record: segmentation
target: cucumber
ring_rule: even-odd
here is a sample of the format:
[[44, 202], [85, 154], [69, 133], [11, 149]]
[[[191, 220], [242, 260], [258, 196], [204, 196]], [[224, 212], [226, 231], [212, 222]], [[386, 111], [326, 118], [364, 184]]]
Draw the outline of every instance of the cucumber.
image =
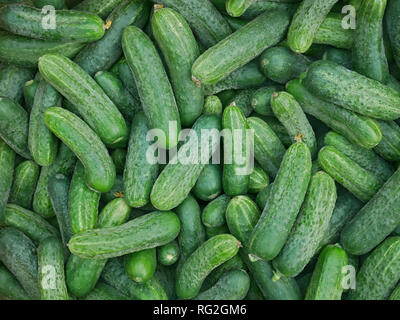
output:
[[[275, 117], [269, 116], [263, 116], [259, 114], [256, 113], [252, 116], [260, 118], [262, 120], [269, 126], [285, 147], [290, 147], [288, 146], [292, 145], [292, 140], [288, 133], [286, 129]], [[272, 109], [271, 112], [272, 114]]]
[[38, 299], [40, 296], [38, 285], [38, 278], [36, 249], [32, 241], [20, 231], [10, 227], [0, 229], [0, 260], [4, 265], [15, 277], [19, 282], [31, 299]]
[[[191, 68], [193, 63], [200, 54], [196, 40], [189, 26], [183, 17], [177, 12], [168, 8], [156, 10], [152, 16], [151, 23], [153, 35], [157, 43], [160, 48], [169, 70], [169, 75], [176, 98], [177, 105], [180, 113], [180, 119], [183, 127], [188, 127], [192, 126], [196, 119], [201, 115], [204, 102], [204, 96], [202, 90], [191, 80]], [[169, 28], [172, 24], [176, 28]]]
[[264, 51], [260, 57], [260, 67], [263, 73], [270, 79], [281, 84], [285, 84], [290, 80], [297, 78], [304, 72], [306, 71], [311, 62], [308, 58], [300, 54], [297, 54], [284, 47], [277, 46], [268, 49]]
[[13, 182], [14, 167], [15, 159], [15, 153], [0, 137], [0, 168], [2, 168], [0, 171], [0, 226], [4, 224], [4, 211], [9, 198], [10, 192]]
[[116, 149], [112, 152], [111, 157], [112, 159], [116, 169], [116, 173], [119, 174], [123, 173], [125, 166], [127, 153], [126, 149]]
[[204, 168], [194, 186], [192, 190], [193, 194], [199, 199], [205, 201], [210, 201], [214, 199], [221, 193], [222, 189], [222, 177], [221, 166], [218, 164], [207, 164]]
[[[107, 14], [106, 22], [111, 23], [110, 27], [105, 31], [105, 35], [97, 41], [89, 44], [75, 57], [74, 61], [90, 75], [93, 76], [98, 72], [103, 70], [107, 70], [116, 63], [122, 53], [122, 47], [121, 42], [123, 29], [130, 25], [135, 25], [139, 27], [143, 27], [149, 16], [149, 5], [144, 1], [139, 0], [125, 1], [117, 0], [102, 4], [103, 9], [104, 8], [111, 4], [113, 5], [113, 10], [110, 15]], [[99, 2], [106, 2], [104, 1], [95, 1], [91, 0], [92, 3]], [[83, 7], [81, 11], [87, 11]]]
[[[180, 229], [180, 223], [178, 218], [173, 212], [159, 212], [155, 211], [130, 221], [120, 226], [101, 229], [88, 230], [79, 234], [75, 234], [67, 244], [71, 252], [79, 257], [91, 259], [102, 259], [121, 256], [126, 254], [156, 247], [168, 243], [178, 236]], [[105, 240], [106, 243], [100, 242]]]
[[53, 6], [56, 10], [67, 9], [65, 2], [65, 0], [33, 0], [34, 5], [38, 8], [42, 8], [46, 6], [46, 5], [50, 5]]
[[386, 30], [389, 36], [390, 42], [392, 49], [395, 62], [400, 67], [400, 23], [398, 17], [400, 13], [400, 5], [397, 1], [389, 0], [387, 6], [386, 14], [385, 18]]
[[385, 159], [393, 162], [400, 161], [400, 127], [396, 122], [392, 121], [378, 121], [379, 124], [382, 130], [382, 134], [383, 136], [381, 142], [376, 146], [374, 150]]
[[335, 182], [330, 176], [322, 171], [319, 171], [312, 176], [305, 200], [296, 222], [293, 227], [285, 245], [279, 254], [272, 262], [274, 268], [283, 274], [289, 277], [295, 277], [304, 269], [316, 252], [321, 241], [328, 227], [335, 205], [337, 197]]
[[[178, 137], [181, 125], [180, 122], [178, 109], [170, 83], [157, 51], [150, 38], [142, 31], [138, 27], [131, 26], [124, 29], [122, 40], [122, 45], [125, 56], [130, 67], [134, 75], [135, 80], [144, 111], [148, 119], [151, 128], [161, 130], [165, 135], [159, 136], [157, 142], [160, 147], [169, 149], [177, 145], [176, 137]], [[174, 132], [169, 132], [170, 123], [176, 126]]]
[[[178, 153], [168, 164], [159, 175], [153, 186], [150, 196], [151, 202], [153, 206], [160, 210], [169, 210], [176, 207], [183, 202], [195, 184], [205, 165], [218, 147], [220, 124], [221, 120], [215, 115], [202, 115], [196, 122], [191, 130], [198, 139], [191, 139], [179, 149]], [[193, 150], [187, 158], [186, 153], [188, 149]], [[207, 139], [201, 138], [205, 134], [207, 134]], [[185, 159], [182, 164], [179, 159]], [[201, 159], [199, 159], [198, 154], [201, 154]]]
[[347, 68], [347, 69], [351, 69], [353, 68], [352, 55], [351, 51], [350, 51], [343, 49], [333, 48], [329, 48], [324, 52], [323, 56], [323, 60], [329, 60], [337, 63]]
[[258, 193], [256, 197], [256, 202], [258, 206], [261, 210], [263, 210], [267, 202], [272, 186], [272, 184], [269, 185]]
[[256, 161], [260, 164], [261, 168], [267, 172], [270, 177], [274, 178], [278, 171], [280, 164], [285, 153], [285, 148], [282, 143], [274, 132], [269, 126], [266, 122], [259, 118], [253, 117], [249, 117], [247, 120], [248, 127], [254, 131], [254, 156]]
[[174, 264], [174, 263], [178, 261], [180, 253], [180, 251], [178, 243], [175, 240], [165, 245], [161, 246], [157, 248], [157, 254], [158, 262], [163, 265], [165, 266], [169, 266]]
[[396, 288], [391, 294], [389, 298], [389, 300], [400, 300], [400, 286], [399, 284]]
[[95, 15], [87, 12], [80, 12], [69, 10], [61, 10], [55, 11], [56, 17], [56, 27], [53, 26], [51, 20], [47, 21], [41, 11], [43, 10], [20, 4], [11, 4], [1, 8], [0, 13], [0, 27], [5, 30], [15, 34], [32, 38], [50, 41], [60, 41], [88, 42], [95, 41], [103, 37], [105, 30], [102, 19]]
[[48, 166], [54, 161], [57, 154], [58, 144], [58, 140], [46, 126], [43, 120], [44, 112], [50, 107], [57, 106], [61, 106], [61, 95], [50, 85], [46, 81], [41, 80], [37, 88], [29, 119], [28, 144], [29, 149], [32, 156], [36, 163], [42, 166]]
[[24, 106], [25, 108], [28, 112], [31, 111], [34, 101], [34, 96], [35, 98], [36, 91], [40, 82], [41, 81], [34, 80], [30, 80], [26, 82], [23, 90], [24, 100]]
[[245, 117], [248, 117], [253, 111], [251, 104], [251, 98], [255, 91], [255, 89], [242, 89], [244, 90], [239, 90], [235, 92], [235, 94], [231, 99], [226, 102], [226, 105], [238, 107], [242, 112]]
[[204, 85], [216, 83], [236, 70], [252, 60], [267, 48], [273, 46], [283, 39], [285, 33], [289, 22], [289, 16], [286, 12], [279, 10], [271, 10], [261, 15], [233, 34], [205, 52], [196, 60], [192, 68], [192, 74], [200, 83]]
[[205, 228], [206, 232], [206, 238], [207, 240], [215, 236], [223, 234], [229, 233], [229, 229], [227, 225], [225, 224], [219, 227], [207, 227]]
[[207, 290], [200, 293], [194, 300], [243, 300], [246, 296], [249, 289], [250, 283], [250, 279], [248, 274], [243, 270], [230, 270], [223, 274], [216, 284], [211, 288]]
[[140, 283], [144, 283], [151, 279], [155, 272], [157, 264], [156, 248], [150, 248], [152, 249], [147, 249], [129, 254], [129, 255], [125, 256], [125, 269], [130, 279], [136, 282]]
[[385, 12], [387, 0], [369, 0], [367, 1], [363, 1], [357, 13], [357, 27], [355, 31], [354, 40], [352, 51], [353, 55], [353, 63], [355, 71], [379, 82], [386, 83], [389, 75], [389, 68], [383, 41], [383, 27], [382, 22]]
[[344, 275], [342, 272], [343, 268], [348, 264], [348, 258], [346, 252], [338, 245], [327, 245], [319, 255], [317, 264], [312, 275], [310, 283], [306, 293], [305, 300], [341, 300], [343, 289], [342, 282]]
[[363, 202], [368, 202], [381, 187], [383, 183], [381, 179], [380, 179], [372, 173], [363, 168], [350, 158], [334, 147], [330, 146], [326, 146], [319, 151], [318, 158], [319, 162], [324, 171], [333, 177], [336, 181], [342, 185], [360, 200]]
[[399, 258], [400, 248], [400, 237], [389, 237], [384, 242], [371, 252], [371, 253], [363, 263], [360, 270], [357, 274], [357, 285], [355, 290], [351, 291], [348, 298], [352, 300], [387, 300], [400, 278]]
[[321, 60], [313, 63], [308, 70], [305, 79], [303, 79], [303, 83], [308, 90], [322, 99], [335, 104], [352, 111], [374, 118], [385, 120], [393, 120], [400, 117], [400, 96], [395, 90], [382, 84], [376, 80], [370, 79], [333, 62], [325, 60]]
[[28, 115], [24, 108], [12, 100], [8, 98], [4, 97], [0, 97], [0, 137], [17, 153], [21, 156], [29, 160], [31, 157], [28, 147]]
[[292, 227], [300, 210], [301, 205], [305, 197], [311, 174], [311, 155], [307, 146], [301, 142], [297, 142], [288, 149], [283, 159], [278, 173], [272, 186], [267, 203], [259, 220], [252, 233], [249, 243], [249, 249], [251, 254], [265, 260], [271, 260], [276, 257], [284, 245], [289, 235], [290, 230]]
[[6, 269], [1, 263], [0, 265], [0, 298], [7, 300], [30, 300], [30, 298], [20, 284], [16, 279], [11, 272]]
[[90, 12], [97, 15], [102, 18], [106, 18], [123, 0], [84, 0], [82, 1], [81, 1], [73, 7], [74, 10]]
[[230, 197], [224, 194], [223, 194], [205, 206], [202, 212], [202, 220], [203, 224], [207, 227], [222, 227], [225, 223], [225, 214], [228, 204], [230, 201]]
[[397, 209], [400, 205], [398, 194], [400, 172], [398, 169], [394, 174], [373, 197], [344, 228], [341, 234], [341, 242], [345, 250], [352, 254], [361, 255], [370, 251], [386, 238], [389, 234], [393, 232], [400, 223], [400, 215]]
[[315, 34], [327, 15], [338, 0], [303, 0], [296, 12], [290, 25], [287, 38], [291, 50], [297, 53], [304, 53], [311, 47]]
[[74, 173], [72, 177], [69, 192], [68, 206], [72, 231], [75, 234], [95, 228], [97, 224], [97, 220], [100, 197], [100, 193], [90, 189], [86, 184], [85, 179], [85, 169], [79, 160], [75, 167]]
[[101, 301], [108, 300], [128, 300], [128, 298], [120, 292], [111, 286], [106, 284], [103, 282], [98, 282], [95, 287], [89, 294], [85, 296], [84, 300], [103, 300]]
[[317, 144], [314, 131], [303, 111], [300, 105], [292, 95], [286, 92], [281, 92], [277, 93], [274, 93], [271, 98], [271, 108], [278, 120], [284, 125], [294, 142], [299, 140], [299, 139], [305, 143], [309, 149], [312, 157], [315, 156], [317, 149]]
[[79, 113], [89, 125], [99, 136], [105, 144], [112, 146], [127, 138], [128, 132], [126, 124], [122, 116], [116, 107], [94, 80], [76, 64], [69, 59], [59, 55], [48, 54], [40, 58], [39, 65], [39, 69], [42, 76], [70, 102], [72, 103]]
[[261, 115], [268, 116], [273, 116], [273, 113], [271, 107], [271, 100], [272, 94], [278, 91], [280, 91], [281, 88], [277, 86], [269, 86], [267, 87], [263, 87], [258, 89], [252, 94], [251, 101], [251, 105], [254, 111], [257, 113]]
[[382, 139], [382, 134], [380, 126], [375, 120], [362, 116], [351, 111], [340, 107], [332, 103], [327, 102], [318, 98], [312, 94], [301, 84], [299, 80], [291, 80], [286, 86], [286, 90], [295, 97], [305, 112], [315, 117], [333, 130], [347, 138], [351, 142], [358, 145], [363, 148], [370, 149], [376, 146]]
[[[16, 102], [21, 104], [23, 99], [23, 88], [26, 82], [32, 79], [34, 75], [34, 70], [26, 68], [23, 68], [12, 65], [0, 65], [0, 96], [7, 97], [12, 100]], [[14, 53], [11, 54], [14, 55]]]
[[149, 123], [143, 112], [139, 112], [133, 119], [127, 154], [123, 180], [124, 180], [124, 187], [123, 185], [125, 199], [130, 206], [135, 207], [141, 207], [149, 203], [151, 189], [154, 183], [158, 173], [158, 163], [149, 163], [146, 157], [146, 153], [151, 146], [151, 142], [147, 141], [146, 137], [149, 130]]
[[222, 114], [222, 110], [223, 108], [222, 103], [218, 96], [212, 95], [205, 98], [204, 109], [203, 113], [206, 114], [214, 114], [218, 116], [219, 116]]
[[253, 170], [254, 171], [250, 174], [249, 181], [249, 193], [258, 193], [269, 185], [269, 178], [267, 174], [262, 168], [257, 165], [256, 164]]
[[292, 16], [295, 12], [297, 8], [299, 1], [295, 0], [288, 0], [284, 2], [278, 1], [263, 0], [259, 0], [255, 2], [243, 13], [242, 18], [247, 20], [251, 20], [255, 18], [261, 14], [267, 11], [274, 9], [280, 9], [288, 12]]
[[106, 148], [94, 131], [82, 120], [72, 113], [62, 108], [56, 107], [51, 107], [44, 112], [44, 119], [46, 126], [74, 152], [80, 160], [85, 168], [85, 180], [89, 187], [100, 192], [106, 192], [110, 190], [114, 184], [116, 172], [115, 167], [109, 154]]
[[190, 299], [195, 297], [199, 292], [204, 280], [211, 271], [237, 254], [240, 244], [238, 240], [231, 235], [227, 234], [221, 234], [213, 237], [205, 242], [186, 260], [177, 276], [176, 287], [177, 296], [182, 299]]
[[118, 76], [123, 83], [126, 88], [136, 100], [140, 102], [139, 94], [137, 88], [133, 74], [125, 58], [122, 58], [122, 62], [119, 64], [118, 69]]
[[65, 281], [64, 268], [64, 255], [63, 248], [59, 240], [53, 237], [49, 237], [42, 241], [39, 246], [37, 254], [38, 258], [38, 273], [40, 296], [41, 300], [69, 300], [69, 297]]

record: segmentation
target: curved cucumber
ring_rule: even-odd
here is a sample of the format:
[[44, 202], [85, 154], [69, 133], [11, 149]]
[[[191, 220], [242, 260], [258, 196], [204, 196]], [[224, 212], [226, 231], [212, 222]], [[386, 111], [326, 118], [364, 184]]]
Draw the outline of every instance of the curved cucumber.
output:
[[174, 264], [174, 263], [178, 261], [180, 253], [180, 251], [178, 243], [175, 240], [165, 245], [161, 246], [157, 248], [157, 259], [159, 263], [165, 266], [169, 266]]
[[130, 279], [136, 282], [142, 283], [146, 282], [152, 278], [155, 272], [157, 264], [156, 248], [150, 248], [152, 249], [147, 249], [129, 254], [129, 255], [125, 256], [125, 269]]
[[210, 201], [214, 199], [221, 193], [222, 189], [222, 177], [221, 166], [218, 164], [207, 164], [204, 168], [199, 177], [195, 185], [192, 190], [193, 194], [199, 199], [205, 201]]
[[258, 193], [269, 185], [269, 178], [267, 174], [262, 168], [257, 165], [256, 164], [250, 176], [249, 185], [249, 193]]
[[375, 151], [385, 159], [393, 162], [400, 161], [400, 127], [396, 122], [392, 121], [378, 121], [379, 124], [382, 130], [382, 134], [383, 136], [381, 142], [375, 147]]
[[15, 160], [15, 153], [0, 137], [0, 168], [3, 168], [0, 171], [0, 225], [4, 225], [4, 212], [9, 196], [10, 192], [13, 182], [14, 166]]
[[16, 279], [11, 272], [6, 269], [1, 263], [0, 265], [0, 298], [7, 300], [30, 300], [30, 298], [20, 284]]

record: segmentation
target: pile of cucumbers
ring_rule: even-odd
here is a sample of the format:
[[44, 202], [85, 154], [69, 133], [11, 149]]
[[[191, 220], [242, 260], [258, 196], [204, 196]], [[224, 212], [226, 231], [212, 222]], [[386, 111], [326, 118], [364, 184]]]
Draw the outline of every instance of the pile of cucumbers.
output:
[[[11, 300], [160, 300], [171, 299], [221, 300], [400, 300], [400, 77], [400, 0], [51, 0], [0, 1], [0, 299]], [[242, 135], [221, 135], [222, 131], [238, 132]]]

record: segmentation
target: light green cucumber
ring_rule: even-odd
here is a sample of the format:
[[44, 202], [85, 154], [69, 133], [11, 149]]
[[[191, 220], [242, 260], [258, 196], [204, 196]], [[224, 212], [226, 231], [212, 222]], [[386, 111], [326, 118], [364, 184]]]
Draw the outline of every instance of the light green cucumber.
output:
[[152, 278], [156, 270], [157, 262], [156, 248], [150, 248], [152, 249], [147, 249], [139, 251], [129, 254], [125, 257], [125, 269], [130, 279], [136, 282], [140, 283], [144, 283]]
[[165, 245], [161, 246], [157, 248], [157, 259], [159, 263], [165, 266], [169, 266], [174, 264], [174, 263], [178, 261], [180, 253], [179, 245], [178, 244], [175, 240]]

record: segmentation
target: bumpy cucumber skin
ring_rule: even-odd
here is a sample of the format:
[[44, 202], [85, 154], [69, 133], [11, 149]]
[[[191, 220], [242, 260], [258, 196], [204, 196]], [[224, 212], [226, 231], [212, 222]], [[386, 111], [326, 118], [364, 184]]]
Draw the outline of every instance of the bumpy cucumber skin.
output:
[[83, 11], [90, 12], [97, 15], [103, 19], [107, 17], [123, 0], [83, 0], [75, 6], [74, 5], [73, 10]]
[[30, 298], [22, 287], [12, 274], [12, 273], [5, 268], [1, 263], [0, 265], [0, 298], [7, 300], [30, 300]]
[[377, 121], [355, 113], [349, 110], [340, 107], [332, 103], [327, 102], [318, 98], [312, 94], [297, 79], [289, 82], [286, 86], [286, 90], [293, 95], [300, 104], [305, 112], [313, 116], [321, 121], [335, 131], [341, 134], [354, 143], [366, 149], [370, 149], [376, 146], [382, 139], [382, 134], [381, 129]]
[[41, 300], [68, 300], [69, 297], [65, 281], [64, 266], [64, 255], [63, 248], [59, 240], [53, 237], [49, 237], [41, 242], [38, 248], [38, 275], [40, 295]]
[[252, 254], [265, 260], [271, 260], [276, 257], [284, 245], [289, 235], [291, 229], [299, 212], [302, 203], [305, 197], [311, 174], [311, 155], [307, 146], [301, 142], [297, 142], [290, 147], [283, 158], [282, 163], [271, 189], [267, 204], [257, 224], [252, 233], [249, 243], [249, 249]]
[[70, 148], [77, 156], [85, 167], [85, 179], [89, 187], [100, 192], [106, 192], [110, 190], [114, 184], [116, 172], [114, 164], [106, 148], [94, 131], [82, 120], [72, 113], [62, 108], [56, 107], [51, 107], [44, 112], [44, 119], [46, 126]]
[[109, 300], [128, 300], [128, 298], [120, 292], [111, 286], [106, 284], [103, 282], [98, 282], [95, 287], [89, 294], [85, 296], [84, 300], [102, 300], [100, 301]]
[[56, 11], [56, 28], [43, 28], [42, 24], [43, 20], [42, 10], [28, 6], [17, 4], [11, 4], [0, 9], [0, 25], [3, 29], [15, 34], [33, 38], [51, 41], [64, 41], [89, 42], [98, 40], [104, 35], [103, 20], [96, 15], [85, 12], [81, 12], [66, 10]]
[[85, 169], [79, 160], [76, 164], [69, 191], [69, 198], [68, 205], [72, 230], [74, 234], [95, 228], [97, 224], [98, 209], [100, 198], [100, 193], [90, 189], [86, 184], [85, 179]]
[[385, 52], [383, 40], [383, 30], [382, 21], [385, 11], [387, 0], [370, 0], [362, 2], [357, 15], [357, 27], [355, 31], [354, 41], [352, 50], [353, 54], [353, 59], [354, 70], [368, 77], [386, 84], [389, 74], [389, 68]]
[[140, 283], [144, 283], [151, 279], [155, 272], [157, 264], [156, 248], [150, 248], [152, 249], [147, 249], [129, 254], [129, 255], [125, 256], [125, 269], [130, 279], [136, 282]]
[[202, 213], [202, 220], [203, 224], [207, 227], [220, 227], [225, 224], [225, 215], [226, 209], [230, 200], [230, 197], [224, 194], [210, 202], [203, 210]]
[[386, 29], [389, 36], [395, 62], [400, 68], [400, 23], [399, 19], [400, 11], [400, 2], [391, 0], [388, 1], [385, 19], [386, 25]]
[[15, 160], [15, 153], [0, 137], [0, 166], [3, 170], [0, 170], [0, 225], [4, 225], [4, 212], [9, 196], [10, 192], [13, 182], [14, 166]]
[[280, 92], [272, 95], [271, 100], [271, 107], [275, 115], [278, 119], [285, 127], [293, 140], [294, 143], [298, 137], [306, 144], [310, 151], [312, 157], [315, 156], [317, 149], [317, 143], [313, 129], [299, 104], [292, 95], [286, 92]]
[[268, 116], [273, 116], [273, 112], [272, 112], [270, 103], [272, 94], [278, 91], [281, 91], [279, 87], [277, 86], [269, 86], [267, 87], [263, 87], [259, 89], [254, 92], [251, 98], [251, 105], [254, 111], [259, 114], [261, 115]]
[[223, 235], [218, 235], [208, 240], [199, 247], [184, 263], [177, 277], [176, 288], [177, 296], [182, 299], [190, 299], [195, 297], [199, 292], [203, 282], [207, 275], [214, 269], [237, 254], [240, 244], [238, 240], [231, 235], [227, 234], [221, 234]]
[[128, 130], [125, 122], [121, 114], [117, 108], [100, 87], [83, 69], [69, 59], [60, 55], [50, 54], [46, 54], [39, 60], [39, 69], [42, 76], [70, 102], [72, 103], [79, 113], [89, 125], [99, 136], [105, 144], [112, 146], [127, 138], [128, 134]]
[[196, 60], [192, 68], [192, 75], [202, 84], [212, 84], [219, 81], [252, 60], [264, 50], [278, 43], [283, 38], [289, 23], [289, 16], [286, 12], [278, 10], [272, 10], [261, 15], [233, 34], [205, 52]]
[[400, 183], [400, 170], [397, 170], [394, 174], [372, 198], [344, 228], [341, 234], [341, 243], [347, 252], [352, 254], [359, 255], [365, 254], [374, 248], [390, 234], [400, 223], [400, 217], [399, 213], [400, 203], [399, 193]]
[[190, 127], [201, 114], [203, 109], [204, 97], [202, 90], [191, 80], [191, 66], [200, 54], [197, 43], [189, 26], [182, 16], [173, 9], [165, 8], [155, 11], [151, 19], [151, 23], [153, 34], [162, 52], [169, 70], [169, 76], [173, 87], [176, 100], [180, 115], [182, 126], [186, 127]]
[[46, 126], [43, 120], [44, 112], [50, 107], [61, 106], [61, 95], [50, 85], [46, 81], [41, 80], [37, 89], [31, 111], [29, 120], [28, 143], [29, 150], [35, 162], [41, 166], [48, 166], [53, 162], [57, 154], [58, 144], [58, 140]]
[[28, 115], [24, 108], [10, 99], [5, 97], [0, 97], [0, 137], [17, 153], [26, 159], [30, 159], [31, 157], [28, 147]]
[[32, 108], [34, 101], [34, 99], [38, 85], [39, 85], [40, 81], [34, 80], [29, 80], [29, 81], [25, 83], [23, 90], [24, 102], [25, 102], [24, 106], [27, 111], [29, 112]]
[[174, 264], [174, 263], [178, 261], [180, 253], [180, 251], [178, 243], [175, 240], [165, 245], [161, 246], [157, 248], [157, 259], [159, 263], [165, 266], [169, 266]]
[[147, 161], [146, 153], [152, 143], [146, 140], [147, 133], [150, 130], [149, 123], [143, 112], [139, 112], [133, 119], [130, 137], [128, 144], [128, 148], [124, 173], [124, 196], [128, 204], [133, 207], [141, 207], [149, 203], [151, 190], [158, 173], [158, 163], [152, 164]]
[[338, 0], [304, 0], [297, 9], [290, 26], [288, 34], [288, 42], [291, 50], [297, 53], [305, 53], [311, 46], [316, 32], [331, 9]]
[[249, 185], [249, 193], [258, 193], [269, 185], [269, 178], [267, 174], [262, 168], [257, 165], [256, 164], [250, 176]]
[[383, 137], [380, 143], [375, 147], [375, 151], [385, 159], [391, 161], [395, 162], [400, 161], [400, 127], [396, 122], [392, 121], [378, 121], [379, 125], [381, 126], [382, 130]]
[[[158, 129], [164, 132], [165, 137], [159, 137], [158, 143], [160, 147], [168, 149], [176, 146], [178, 141], [174, 138], [174, 134], [178, 135], [181, 127], [178, 108], [174, 96], [172, 88], [163, 65], [156, 49], [154, 45], [146, 34], [137, 27], [131, 26], [124, 29], [122, 40], [122, 45], [125, 56], [130, 67], [133, 73], [143, 108], [152, 129]], [[169, 133], [169, 126], [171, 122], [175, 122], [177, 133]]]
[[367, 203], [378, 190], [379, 190], [383, 183], [377, 176], [363, 168], [350, 158], [345, 155], [334, 147], [330, 146], [325, 146], [320, 151], [318, 155], [318, 160], [323, 170], [333, 177], [334, 179], [352, 193], [360, 200]]
[[221, 166], [218, 164], [207, 164], [204, 168], [199, 177], [195, 185], [192, 190], [192, 193], [199, 199], [205, 201], [210, 201], [214, 199], [221, 193], [222, 189], [222, 177]]
[[16, 278], [27, 293], [32, 299], [39, 299], [40, 295], [38, 285], [37, 261], [36, 248], [32, 241], [20, 231], [10, 227], [0, 229], [0, 260], [6, 267]]
[[321, 60], [315, 62], [311, 65], [303, 82], [306, 88], [312, 93], [325, 100], [339, 105], [347, 109], [370, 117], [385, 120], [393, 120], [400, 117], [400, 97], [395, 90], [382, 84], [376, 80], [370, 79], [333, 62], [325, 60]]
[[344, 275], [342, 272], [342, 268], [348, 264], [348, 258], [346, 253], [339, 245], [327, 245], [319, 256], [317, 264], [315, 268], [308, 288], [306, 293], [305, 300], [340, 300], [343, 292], [342, 281]]
[[295, 277], [301, 272], [314, 255], [326, 231], [334, 209], [337, 197], [335, 182], [330, 176], [322, 171], [319, 171], [312, 176], [305, 200], [296, 222], [293, 227], [285, 245], [279, 254], [272, 262], [274, 267], [281, 273], [289, 277]]
[[351, 291], [348, 298], [352, 300], [385, 300], [389, 298], [390, 294], [395, 287], [400, 277], [400, 237], [391, 237], [387, 239], [369, 255], [362, 265], [360, 270], [357, 274], [357, 284], [356, 289]]

